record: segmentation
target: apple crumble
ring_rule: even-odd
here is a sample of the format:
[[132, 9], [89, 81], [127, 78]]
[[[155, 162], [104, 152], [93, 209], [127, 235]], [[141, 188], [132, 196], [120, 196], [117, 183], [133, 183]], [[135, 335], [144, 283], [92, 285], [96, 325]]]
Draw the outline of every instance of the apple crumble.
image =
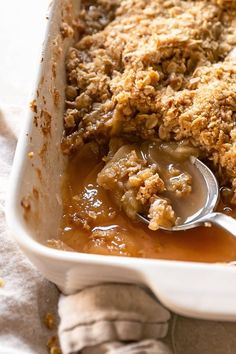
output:
[[[74, 24], [77, 35], [77, 41], [69, 50], [66, 62], [67, 84], [64, 123], [65, 128], [62, 143], [62, 149], [71, 159], [89, 149], [98, 161], [96, 169], [96, 184], [101, 190], [106, 191], [116, 206], [132, 219], [139, 213], [147, 215], [150, 221], [149, 228], [153, 230], [178, 224], [179, 218], [172, 203], [168, 197], [168, 193], [173, 193], [182, 201], [191, 193], [194, 187], [191, 175], [184, 165], [185, 159], [192, 155], [197, 156], [205, 162], [215, 173], [229, 204], [236, 205], [236, 17], [236, 2], [231, 0], [90, 0], [82, 1], [80, 14]], [[91, 229], [94, 220], [101, 217], [92, 203], [88, 209], [84, 207], [77, 221], [84, 228]], [[155, 146], [156, 159], [150, 158], [150, 149]], [[77, 202], [83, 205], [82, 195], [72, 197], [78, 198]], [[111, 221], [115, 212], [109, 211]], [[163, 164], [163, 159], [169, 162]]]

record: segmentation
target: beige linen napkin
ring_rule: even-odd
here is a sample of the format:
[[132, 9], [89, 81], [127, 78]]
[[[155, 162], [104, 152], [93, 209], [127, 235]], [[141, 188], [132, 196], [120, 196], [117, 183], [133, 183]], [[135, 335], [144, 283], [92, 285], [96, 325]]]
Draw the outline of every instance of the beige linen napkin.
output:
[[81, 291], [74, 295], [68, 296], [61, 296], [59, 303], [59, 313], [61, 320], [59, 328], [59, 337], [63, 354], [70, 354], [80, 352], [84, 353], [109, 354], [116, 354], [120, 353], [127, 354], [171, 354], [170, 349], [163, 343], [158, 340], [166, 337], [170, 315], [169, 311], [159, 304], [152, 294], [135, 285], [121, 284], [104, 284], [88, 288]]
[[[74, 295], [66, 296], [61, 295], [59, 302], [59, 313], [61, 320], [59, 328], [59, 336], [63, 354], [79, 353], [84, 354], [172, 354], [197, 354], [236, 354], [236, 324], [228, 322], [196, 320], [172, 314], [172, 322], [168, 321], [169, 313], [149, 294], [142, 289], [132, 285], [108, 285], [104, 285], [87, 288]], [[126, 343], [126, 340], [136, 340], [136, 343]], [[166, 339], [168, 323], [170, 328]]]

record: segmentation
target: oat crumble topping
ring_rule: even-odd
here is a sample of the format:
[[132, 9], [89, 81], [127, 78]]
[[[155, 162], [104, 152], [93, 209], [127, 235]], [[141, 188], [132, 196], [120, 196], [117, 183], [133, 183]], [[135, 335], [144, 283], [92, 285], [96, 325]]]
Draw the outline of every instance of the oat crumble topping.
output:
[[[93, 0], [82, 2], [82, 9], [75, 25], [80, 38], [69, 51], [66, 63], [68, 85], [66, 91], [65, 133], [63, 139], [62, 146], [64, 153], [69, 154], [76, 152], [84, 145], [92, 141], [97, 143], [99, 147], [110, 146], [107, 152], [106, 164], [98, 176], [98, 183], [105, 188], [116, 193], [123, 208], [132, 219], [137, 211], [146, 210], [151, 220], [149, 227], [156, 230], [159, 225], [172, 224], [176, 222], [176, 216], [169, 202], [159, 195], [168, 187], [180, 195], [191, 192], [191, 178], [185, 173], [180, 179], [175, 179], [176, 171], [172, 170], [172, 176], [169, 187], [165, 185], [154, 166], [146, 164], [133, 149], [117, 158], [118, 151], [129, 144], [156, 139], [166, 142], [183, 142], [191, 148], [196, 148], [201, 157], [207, 162], [216, 174], [221, 184], [230, 188], [231, 203], [236, 204], [236, 13], [236, 2], [232, 0], [198, 0], [194, 1], [174, 0]], [[111, 153], [111, 147], [113, 138], [120, 138], [120, 145]]]

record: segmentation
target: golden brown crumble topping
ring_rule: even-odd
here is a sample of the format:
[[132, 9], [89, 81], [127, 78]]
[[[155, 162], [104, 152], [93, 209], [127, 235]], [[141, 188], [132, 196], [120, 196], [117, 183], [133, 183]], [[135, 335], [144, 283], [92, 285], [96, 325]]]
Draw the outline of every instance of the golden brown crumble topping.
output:
[[[232, 0], [201, 0], [197, 1], [171, 0], [99, 0], [83, 2], [81, 12], [76, 24], [79, 40], [69, 51], [66, 63], [68, 84], [66, 92], [65, 133], [62, 145], [64, 153], [76, 152], [82, 145], [95, 140], [99, 146], [108, 146], [112, 137], [121, 137], [132, 144], [138, 141], [158, 139], [167, 142], [185, 142], [189, 146], [198, 149], [201, 158], [204, 158], [215, 171], [222, 185], [228, 185], [231, 190], [231, 202], [236, 204], [236, 42], [236, 2]], [[131, 218], [138, 211], [149, 208], [149, 217], [154, 220], [151, 228], [157, 228], [160, 221], [173, 224], [177, 219], [169, 202], [159, 195], [166, 187], [154, 167], [142, 162], [133, 149], [127, 156], [114, 161], [115, 155], [108, 152], [107, 163], [98, 176], [98, 183], [105, 188], [116, 192], [119, 196], [122, 207]], [[171, 179], [169, 187], [180, 195], [191, 192], [191, 181], [188, 175], [184, 174], [181, 179]], [[180, 172], [172, 170], [173, 177]]]

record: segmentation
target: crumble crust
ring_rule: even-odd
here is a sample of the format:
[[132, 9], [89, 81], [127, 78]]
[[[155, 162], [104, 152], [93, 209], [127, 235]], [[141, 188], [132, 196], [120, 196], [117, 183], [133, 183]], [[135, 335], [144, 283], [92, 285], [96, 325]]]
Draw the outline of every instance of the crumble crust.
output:
[[[130, 141], [160, 139], [165, 142], [186, 141], [189, 146], [197, 148], [201, 157], [206, 160], [217, 175], [221, 184], [231, 187], [231, 203], [236, 204], [236, 28], [236, 4], [234, 0], [201, 0], [195, 1], [173, 0], [99, 0], [83, 2], [81, 12], [76, 23], [79, 40], [69, 51], [66, 63], [68, 85], [66, 91], [65, 133], [62, 144], [63, 151], [68, 154], [78, 151], [82, 145], [95, 140], [100, 146], [108, 145], [112, 137], [122, 137]], [[165, 220], [174, 223], [176, 218], [170, 204], [167, 200], [160, 198], [159, 193], [166, 187], [155, 169], [140, 162], [134, 151], [131, 151], [127, 158], [108, 162], [98, 177], [98, 183], [107, 189], [114, 190], [121, 184], [119, 195], [122, 206], [129, 216], [133, 217], [134, 213], [149, 206], [149, 216], [154, 219], [152, 228], [157, 228], [164, 214], [169, 211]], [[139, 183], [140, 174], [151, 173], [147, 179], [134, 188], [131, 183]], [[191, 190], [191, 183], [185, 175], [186, 192]], [[181, 191], [181, 187], [173, 186]]]

